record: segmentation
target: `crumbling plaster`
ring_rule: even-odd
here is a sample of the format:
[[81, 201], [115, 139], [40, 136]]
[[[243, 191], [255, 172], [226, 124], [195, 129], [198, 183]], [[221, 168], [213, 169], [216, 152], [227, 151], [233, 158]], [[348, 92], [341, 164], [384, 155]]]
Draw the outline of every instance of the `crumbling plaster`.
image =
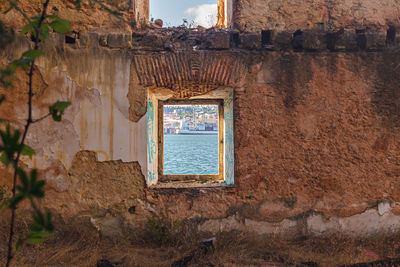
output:
[[[46, 198], [41, 204], [67, 220], [86, 215], [99, 230], [113, 229], [111, 233], [144, 223], [147, 215], [166, 214], [173, 220], [188, 218], [199, 223], [199, 229], [212, 232], [220, 230], [246, 230], [260, 233], [319, 234], [340, 231], [356, 235], [372, 234], [381, 231], [397, 230], [400, 211], [399, 179], [400, 175], [399, 133], [400, 121], [398, 39], [387, 43], [386, 30], [367, 34], [348, 31], [335, 37], [334, 42], [328, 44], [325, 38], [328, 32], [318, 31], [304, 31], [302, 39], [297, 39], [289, 31], [275, 31], [268, 45], [263, 47], [260, 34], [239, 34], [223, 30], [187, 33], [181, 30], [167, 32], [105, 33], [93, 32], [81, 35], [75, 44], [65, 44], [63, 38], [53, 36], [43, 49], [46, 55], [37, 62], [35, 117], [46, 114], [48, 105], [57, 100], [70, 100], [73, 104], [67, 111], [61, 124], [46, 119], [33, 127], [27, 142], [38, 152], [33, 160], [23, 159], [25, 165], [39, 168], [42, 177], [47, 180]], [[240, 78], [229, 84], [234, 91], [235, 188], [147, 188], [144, 181], [147, 171], [146, 150], [146, 88], [176, 90], [175, 83], [164, 83], [172, 64], [156, 60], [162, 55], [182, 55], [197, 56], [199, 49], [205, 58], [221, 59], [220, 67], [232, 61], [243, 64], [238, 74]], [[19, 73], [13, 91], [7, 91], [8, 102], [0, 107], [0, 112], [21, 126], [24, 118], [24, 73]], [[23, 38], [3, 52], [2, 63], [19, 56], [30, 44]], [[135, 61], [139, 56], [144, 60], [143, 66], [154, 70], [140, 72]], [[158, 62], [168, 65], [158, 78], [154, 77]], [[199, 86], [191, 78], [183, 81], [192, 86]], [[188, 71], [196, 73], [196, 68], [188, 67]], [[181, 78], [182, 72], [176, 72], [175, 77]], [[140, 74], [151, 75], [148, 80]], [[364, 223], [363, 227], [356, 227], [360, 222]], [[205, 83], [210, 81], [205, 74]]]
[[379, 30], [387, 29], [387, 25], [398, 25], [400, 14], [400, 3], [396, 0], [384, 0], [380, 1], [372, 0], [359, 0], [355, 1], [343, 0], [233, 0], [233, 27], [241, 31], [252, 32], [259, 32], [262, 30], [292, 30], [292, 31], [317, 28], [323, 27], [327, 30], [335, 31], [341, 28], [351, 28]]

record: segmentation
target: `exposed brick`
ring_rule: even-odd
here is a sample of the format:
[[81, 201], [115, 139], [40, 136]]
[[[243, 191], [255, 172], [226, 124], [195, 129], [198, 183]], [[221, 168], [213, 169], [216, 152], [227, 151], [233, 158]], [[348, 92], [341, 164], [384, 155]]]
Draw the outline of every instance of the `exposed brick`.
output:
[[134, 56], [134, 63], [139, 79], [140, 84], [147, 87], [168, 88], [175, 92], [175, 98], [184, 98], [202, 94], [215, 89], [221, 86], [234, 86], [240, 79], [247, 68], [243, 61], [239, 55], [233, 56], [226, 55], [222, 52], [200, 51], [198, 52], [188, 52], [161, 54], [154, 54], [150, 57], [147, 55], [138, 55]]

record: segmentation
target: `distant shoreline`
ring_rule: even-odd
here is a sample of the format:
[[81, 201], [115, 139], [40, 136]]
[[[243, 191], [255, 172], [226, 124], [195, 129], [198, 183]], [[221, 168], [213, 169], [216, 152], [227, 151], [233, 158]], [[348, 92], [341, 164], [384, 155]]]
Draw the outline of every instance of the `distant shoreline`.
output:
[[174, 134], [168, 133], [164, 133], [164, 135], [218, 135], [218, 131], [212, 132], [205, 132], [197, 131], [199, 132], [194, 132], [178, 133], [172, 133]]

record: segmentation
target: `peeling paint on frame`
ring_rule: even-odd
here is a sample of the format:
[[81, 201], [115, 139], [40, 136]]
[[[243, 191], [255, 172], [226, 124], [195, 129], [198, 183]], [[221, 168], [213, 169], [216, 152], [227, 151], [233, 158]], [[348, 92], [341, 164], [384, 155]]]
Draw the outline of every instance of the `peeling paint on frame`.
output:
[[[189, 98], [195, 100], [196, 98], [215, 99], [224, 99], [224, 157], [224, 182], [228, 185], [234, 185], [234, 129], [233, 110], [234, 106], [233, 99], [233, 90], [227, 88], [213, 91], [208, 94], [197, 97]], [[158, 116], [158, 100], [164, 100], [169, 98], [165, 96], [158, 96], [152, 92], [148, 92], [149, 94], [147, 100], [148, 101], [147, 108], [147, 173], [146, 182], [149, 187], [158, 183], [158, 130], [158, 124], [157, 120]]]
[[157, 140], [157, 131], [154, 131], [157, 122], [153, 119], [156, 118], [156, 109], [154, 106], [155, 101], [152, 98], [148, 97], [147, 114], [147, 161], [148, 165], [147, 180], [147, 185], [152, 185], [157, 183], [156, 171], [158, 166], [157, 165], [157, 144], [155, 140]]
[[234, 133], [233, 129], [234, 125], [233, 120], [233, 92], [230, 92], [227, 98], [224, 99], [224, 131], [225, 135], [224, 140], [225, 140], [224, 151], [224, 157], [225, 163], [224, 161], [225, 171], [225, 183], [229, 185], [234, 185]]

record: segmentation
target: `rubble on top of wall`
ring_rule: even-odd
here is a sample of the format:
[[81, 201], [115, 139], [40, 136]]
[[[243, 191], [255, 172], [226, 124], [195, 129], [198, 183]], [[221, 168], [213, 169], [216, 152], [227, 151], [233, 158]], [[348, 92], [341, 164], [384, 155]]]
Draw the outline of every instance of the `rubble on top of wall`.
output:
[[247, 50], [288, 51], [304, 51], [308, 52], [321, 51], [379, 51], [387, 49], [393, 49], [400, 46], [400, 38], [396, 34], [396, 29], [391, 27], [387, 32], [375, 32], [364, 30], [346, 29], [342, 29], [336, 32], [329, 32], [318, 29], [312, 30], [282, 31], [266, 30], [259, 33], [241, 33], [235, 30], [223, 29], [191, 29], [183, 27], [173, 27], [175, 28], [148, 29], [132, 33], [124, 32], [110, 32], [106, 33], [92, 32], [80, 34], [75, 45], [76, 48], [81, 47], [101, 46], [113, 49], [128, 49], [142, 51], [171, 51], [194, 50], [226, 50], [230, 49]]

